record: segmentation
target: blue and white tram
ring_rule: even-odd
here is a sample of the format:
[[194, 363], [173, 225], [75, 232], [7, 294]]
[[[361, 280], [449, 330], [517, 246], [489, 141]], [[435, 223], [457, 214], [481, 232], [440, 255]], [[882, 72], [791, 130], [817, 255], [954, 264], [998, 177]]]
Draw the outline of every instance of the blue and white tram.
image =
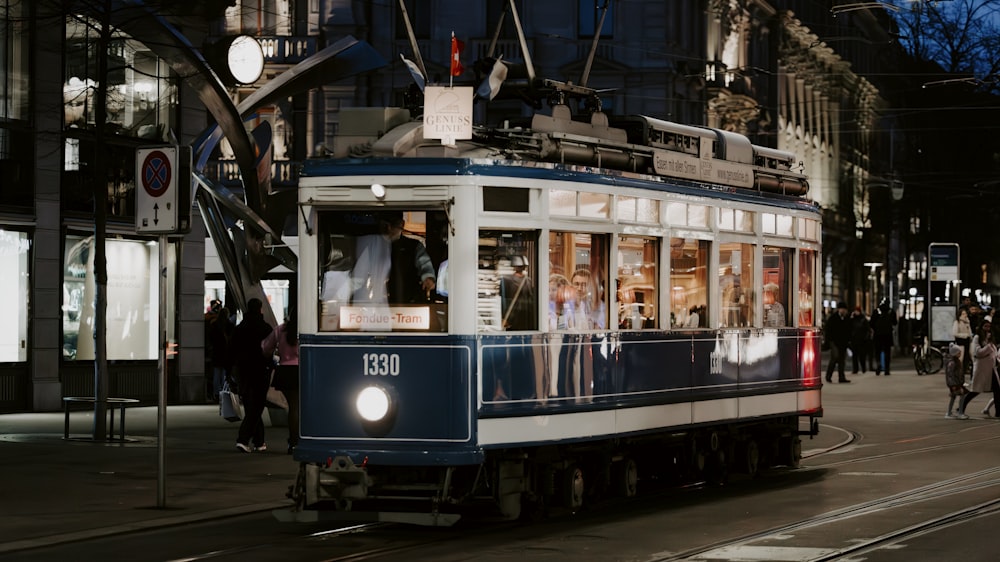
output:
[[303, 168], [299, 187], [301, 439], [293, 454], [301, 469], [291, 493], [296, 508], [277, 515], [283, 519], [310, 520], [322, 515], [449, 526], [470, 508], [486, 508], [505, 518], [518, 518], [524, 506], [560, 505], [572, 510], [605, 491], [632, 495], [645, 476], [722, 479], [730, 469], [753, 474], [764, 466], [798, 464], [801, 435], [815, 433], [822, 412], [817, 315], [821, 227], [818, 206], [806, 199], [806, 178], [792, 170], [791, 154], [754, 146], [743, 136], [640, 117], [615, 125], [571, 121], [558, 105], [552, 116], [537, 116], [529, 128], [477, 130], [476, 138], [448, 148], [422, 138], [421, 126], [400, 109], [361, 110], [366, 118], [344, 119], [337, 148], [345, 157], [312, 161]]

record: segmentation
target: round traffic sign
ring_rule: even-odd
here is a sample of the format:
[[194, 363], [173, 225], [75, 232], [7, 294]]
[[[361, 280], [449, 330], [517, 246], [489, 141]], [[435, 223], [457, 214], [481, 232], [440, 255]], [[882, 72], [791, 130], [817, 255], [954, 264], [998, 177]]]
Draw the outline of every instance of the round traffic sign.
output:
[[153, 150], [146, 155], [141, 167], [141, 182], [143, 187], [148, 194], [153, 197], [159, 197], [165, 194], [170, 184], [172, 172], [170, 161], [165, 153], [159, 150]]

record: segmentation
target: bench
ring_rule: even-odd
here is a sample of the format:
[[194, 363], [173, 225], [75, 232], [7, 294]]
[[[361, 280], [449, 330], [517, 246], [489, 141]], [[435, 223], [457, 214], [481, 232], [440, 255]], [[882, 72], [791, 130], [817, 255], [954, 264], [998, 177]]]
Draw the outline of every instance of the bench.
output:
[[[108, 440], [125, 442], [125, 415], [127, 407], [139, 403], [138, 399], [110, 397], [104, 402], [110, 415], [110, 422], [108, 428]], [[96, 405], [99, 401], [94, 397], [63, 397], [64, 409], [64, 439], [69, 440], [71, 436], [69, 432], [71, 405], [83, 403], [85, 404]], [[116, 440], [114, 433], [115, 409], [120, 410], [119, 419], [119, 436]]]

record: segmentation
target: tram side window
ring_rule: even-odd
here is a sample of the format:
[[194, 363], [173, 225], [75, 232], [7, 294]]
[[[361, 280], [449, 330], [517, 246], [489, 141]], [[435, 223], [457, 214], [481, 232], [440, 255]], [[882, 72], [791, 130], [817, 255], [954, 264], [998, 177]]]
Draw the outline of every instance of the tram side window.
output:
[[318, 254], [321, 275], [319, 300], [320, 330], [328, 331], [447, 331], [447, 308], [448, 220], [444, 212], [416, 210], [353, 210], [349, 211], [323, 211], [318, 214], [319, 236]]
[[478, 266], [476, 271], [477, 293], [477, 328], [480, 332], [538, 330], [537, 277], [535, 273], [537, 266], [537, 232], [503, 231], [484, 230], [479, 232], [478, 253]]
[[816, 259], [816, 252], [812, 250], [799, 250], [799, 257], [798, 309], [798, 324], [801, 326], [815, 326], [815, 321], [814, 310], [815, 294], [814, 279], [813, 272], [815, 271]]
[[567, 232], [550, 232], [549, 245], [550, 270], [548, 308], [548, 322], [550, 330], [582, 331], [606, 329], [608, 316], [606, 290], [609, 255], [608, 240], [607, 236]]
[[719, 277], [720, 307], [719, 327], [724, 328], [747, 327], [755, 325], [755, 306], [753, 286], [754, 273], [753, 269], [754, 245], [743, 243], [720, 243]]
[[792, 268], [793, 250], [789, 248], [784, 248], [765, 246], [763, 253], [763, 289], [764, 327], [781, 327], [789, 325], [789, 313], [791, 309], [791, 290], [793, 286]]
[[619, 309], [618, 324], [621, 329], [659, 328], [658, 315], [658, 253], [657, 239], [624, 236], [619, 238], [617, 272], [617, 284]]
[[710, 247], [710, 241], [674, 237], [670, 239], [670, 264], [671, 314], [674, 327], [691, 328], [708, 328], [709, 321], [707, 314], [709, 301], [708, 282]]

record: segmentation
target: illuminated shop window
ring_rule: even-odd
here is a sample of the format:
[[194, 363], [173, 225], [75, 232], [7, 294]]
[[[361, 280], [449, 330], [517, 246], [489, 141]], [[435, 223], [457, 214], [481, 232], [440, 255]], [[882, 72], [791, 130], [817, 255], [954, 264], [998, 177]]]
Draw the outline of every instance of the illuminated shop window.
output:
[[21, 362], [27, 360], [28, 338], [29, 268], [29, 254], [31, 241], [27, 233], [0, 229], [0, 269], [3, 273], [0, 277], [0, 294], [5, 295], [5, 306], [0, 309], [0, 362]]
[[[106, 243], [107, 275], [107, 316], [106, 331], [108, 360], [150, 360], [158, 358], [159, 278], [159, 249], [156, 243], [142, 240], [108, 239]], [[69, 360], [93, 360], [95, 356], [94, 341], [96, 279], [94, 273], [94, 238], [90, 236], [67, 235], [65, 243], [62, 315], [63, 323], [63, 358]], [[167, 305], [166, 318], [176, 318], [175, 280], [176, 274], [176, 256], [172, 245], [167, 251], [166, 280]], [[167, 338], [173, 339], [173, 322], [167, 321]]]

